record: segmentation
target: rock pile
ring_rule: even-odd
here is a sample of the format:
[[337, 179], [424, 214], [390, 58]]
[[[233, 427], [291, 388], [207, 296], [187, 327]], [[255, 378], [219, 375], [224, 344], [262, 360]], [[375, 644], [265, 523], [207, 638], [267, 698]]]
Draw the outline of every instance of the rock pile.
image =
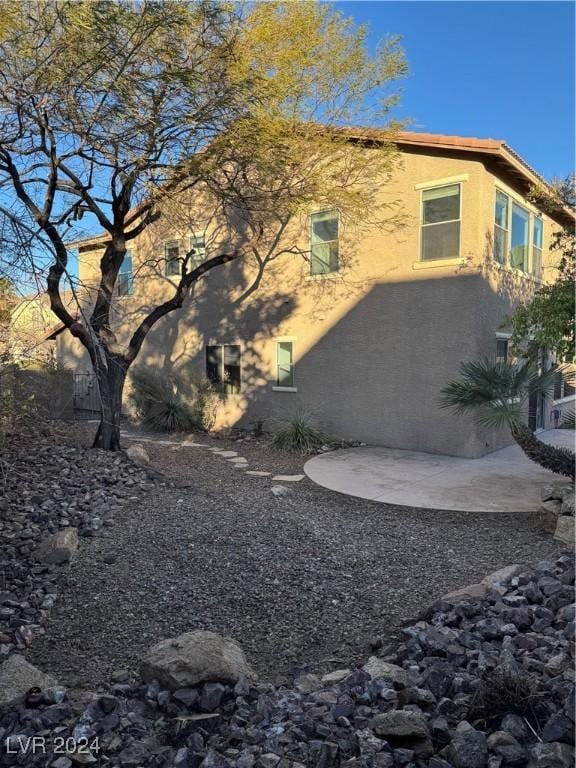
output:
[[[160, 683], [152, 677], [156, 663], [159, 671], [197, 668], [199, 644], [188, 635], [151, 650], [143, 665], [147, 682], [131, 683], [127, 671], [116, 672], [109, 691], [69, 702], [58, 687], [28, 694], [24, 703], [0, 717], [0, 742], [14, 746], [35, 735], [43, 737], [46, 752], [19, 758], [13, 753], [0, 756], [0, 766], [22, 765], [67, 768], [91, 763], [128, 768], [149, 767], [184, 768], [291, 768], [343, 766], [350, 768], [500, 768], [511, 766], [535, 768], [571, 768], [574, 760], [574, 559], [566, 554], [555, 562], [543, 561], [532, 567], [517, 565], [499, 571], [481, 582], [441, 598], [403, 630], [403, 642], [393, 651], [372, 657], [363, 668], [335, 670], [321, 678], [311, 674], [299, 676], [291, 687], [276, 688], [241, 677], [234, 683], [192, 676], [199, 683], [176, 689], [177, 677]], [[216, 636], [202, 639], [209, 656], [230, 651]], [[231, 679], [241, 675], [244, 660], [235, 643], [231, 653], [239, 665]], [[68, 752], [54, 755], [54, 744], [68, 743]], [[86, 755], [85, 743], [94, 746]]]
[[574, 486], [567, 482], [562, 484], [553, 484], [545, 486], [542, 490], [541, 516], [543, 527], [551, 533], [560, 541], [569, 546], [574, 547], [575, 537], [575, 499]]
[[67, 446], [55, 446], [51, 444], [16, 447], [1, 457], [3, 470], [0, 503], [0, 661], [14, 652], [23, 652], [35, 635], [42, 632], [56, 597], [62, 565], [70, 560], [78, 544], [78, 537], [91, 537], [104, 526], [113, 526], [114, 516], [128, 499], [141, 493], [142, 488], [151, 484], [146, 474], [122, 455], [111, 458], [110, 454]]

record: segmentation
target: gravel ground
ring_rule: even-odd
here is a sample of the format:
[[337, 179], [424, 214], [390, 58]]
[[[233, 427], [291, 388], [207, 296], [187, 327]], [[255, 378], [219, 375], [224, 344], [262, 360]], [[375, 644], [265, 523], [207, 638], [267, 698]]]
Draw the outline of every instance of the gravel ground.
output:
[[[98, 686], [108, 680], [111, 671], [123, 668], [135, 670], [142, 652], [161, 639], [200, 627], [235, 637], [262, 678], [277, 683], [304, 669], [320, 672], [364, 661], [372, 643], [393, 641], [400, 624], [440, 594], [475, 581], [504, 564], [558, 557], [561, 547], [526, 517], [461, 514], [392, 506], [344, 496], [314, 485], [307, 479], [291, 485], [287, 496], [273, 497], [271, 478], [248, 476], [208, 450], [145, 443], [155, 469], [165, 473], [175, 483], [156, 488], [130, 504], [100, 536], [83, 541], [80, 554], [69, 567], [68, 582], [56, 604], [46, 636], [33, 643], [29, 660], [68, 686]], [[238, 451], [249, 460], [250, 468], [294, 473], [301, 469], [303, 460], [272, 452], [263, 440], [235, 443], [201, 437], [200, 442]]]

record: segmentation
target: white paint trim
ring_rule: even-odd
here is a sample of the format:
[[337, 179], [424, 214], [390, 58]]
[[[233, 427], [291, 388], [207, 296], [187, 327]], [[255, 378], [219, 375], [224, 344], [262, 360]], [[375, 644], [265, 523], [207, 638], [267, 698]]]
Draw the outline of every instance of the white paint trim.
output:
[[446, 177], [426, 182], [419, 183], [414, 185], [414, 190], [419, 190], [441, 186], [446, 186], [451, 184], [456, 183], [464, 182], [469, 180], [469, 174], [465, 173], [467, 174], [463, 174], [451, 177]]
[[412, 263], [412, 270], [419, 270], [433, 268], [447, 267], [458, 266], [466, 264], [467, 259], [463, 257], [458, 258], [453, 258], [419, 261]]
[[498, 339], [508, 340], [512, 337], [512, 333], [508, 332], [496, 332], [494, 336]]
[[296, 387], [287, 387], [275, 385], [272, 386], [272, 391], [279, 392], [285, 392], [294, 393], [298, 392], [298, 388]]

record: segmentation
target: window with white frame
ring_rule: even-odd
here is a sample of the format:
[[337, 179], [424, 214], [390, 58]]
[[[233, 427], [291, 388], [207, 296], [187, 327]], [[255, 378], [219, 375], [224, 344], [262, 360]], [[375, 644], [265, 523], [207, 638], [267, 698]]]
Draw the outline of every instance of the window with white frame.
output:
[[543, 220], [535, 215], [533, 225], [533, 240], [532, 251], [533, 257], [532, 268], [532, 272], [535, 277], [540, 278], [542, 273], [542, 260], [543, 238]]
[[507, 194], [497, 188], [495, 202], [494, 237], [494, 259], [499, 263], [527, 273], [531, 272], [535, 278], [540, 278], [542, 269], [543, 230], [543, 221], [541, 217], [533, 214], [526, 208], [515, 201]]
[[192, 235], [190, 239], [190, 250], [195, 252], [191, 255], [190, 263], [190, 268], [193, 269], [197, 267], [205, 261], [207, 256], [205, 234], [201, 234], [199, 235]]
[[337, 272], [339, 268], [339, 211], [334, 209], [313, 213], [310, 217], [310, 275], [319, 275]]
[[497, 262], [504, 265], [507, 263], [508, 235], [508, 218], [509, 200], [508, 196], [497, 190], [496, 195], [495, 214], [494, 237], [494, 256]]
[[180, 245], [178, 240], [172, 240], [166, 242], [164, 246], [165, 256], [165, 272], [166, 276], [181, 276]]
[[235, 345], [218, 344], [206, 346], [206, 375], [217, 391], [226, 394], [236, 394], [241, 392], [241, 350], [240, 345]]
[[459, 258], [460, 254], [461, 188], [461, 184], [451, 184], [422, 190], [421, 231], [421, 252], [420, 256], [423, 261], [444, 259]]
[[529, 230], [530, 216], [528, 211], [517, 203], [512, 202], [511, 225], [511, 248], [510, 252], [511, 266], [524, 272], [528, 272], [529, 238]]
[[276, 345], [277, 370], [276, 381], [277, 387], [294, 387], [294, 373], [293, 342], [289, 341], [278, 341]]
[[132, 252], [131, 250], [127, 250], [121, 264], [117, 279], [117, 292], [118, 296], [127, 296], [133, 294], [133, 275]]

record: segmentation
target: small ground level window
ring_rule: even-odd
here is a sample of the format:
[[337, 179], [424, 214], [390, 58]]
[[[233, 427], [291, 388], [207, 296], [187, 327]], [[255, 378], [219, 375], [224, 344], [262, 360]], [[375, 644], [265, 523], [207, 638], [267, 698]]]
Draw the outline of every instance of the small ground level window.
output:
[[206, 375], [217, 391], [226, 394], [238, 394], [241, 390], [241, 350], [240, 345], [222, 345], [210, 345], [206, 347]]
[[503, 363], [508, 363], [508, 339], [502, 338], [498, 338], [496, 341], [496, 362]]
[[[554, 377], [554, 383], [553, 400], [561, 400], [575, 395], [576, 391], [575, 382], [576, 384], [576, 371], [566, 371], [565, 369], [557, 372]], [[553, 365], [553, 369], [558, 367], [557, 365]]]
[[279, 387], [294, 387], [293, 343], [288, 341], [277, 342], [277, 373], [276, 382]]

